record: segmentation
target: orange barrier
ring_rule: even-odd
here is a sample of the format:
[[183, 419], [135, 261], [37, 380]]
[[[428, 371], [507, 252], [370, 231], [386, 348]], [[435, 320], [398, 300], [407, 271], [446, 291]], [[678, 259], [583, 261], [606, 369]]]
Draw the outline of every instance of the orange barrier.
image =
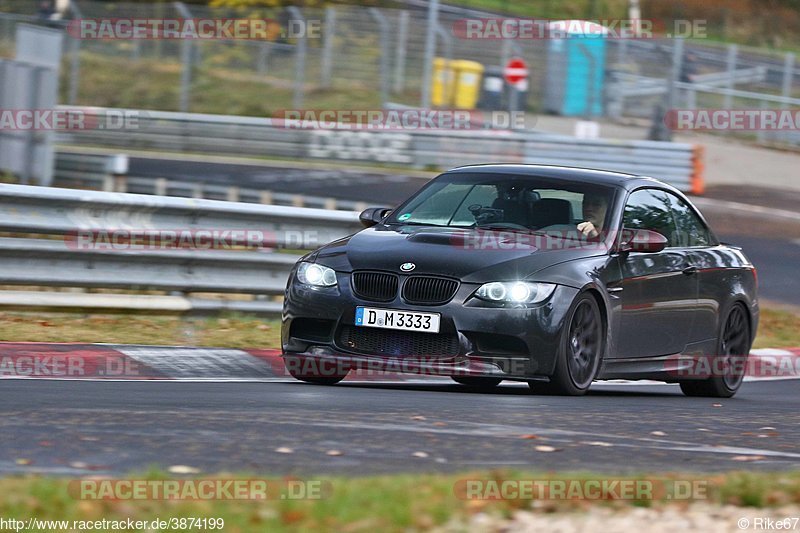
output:
[[703, 176], [704, 168], [703, 158], [704, 156], [704, 147], [700, 145], [695, 145], [693, 148], [692, 161], [693, 170], [690, 180], [691, 193], [695, 195], [702, 195], [705, 191], [705, 185]]

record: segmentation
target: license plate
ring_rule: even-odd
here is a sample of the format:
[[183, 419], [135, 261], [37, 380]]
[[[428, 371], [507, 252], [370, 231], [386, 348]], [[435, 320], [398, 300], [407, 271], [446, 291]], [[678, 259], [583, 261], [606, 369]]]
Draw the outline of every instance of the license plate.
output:
[[423, 332], [438, 333], [440, 326], [440, 314], [436, 313], [427, 313], [387, 309], [363, 307], [356, 307], [355, 326], [361, 326]]

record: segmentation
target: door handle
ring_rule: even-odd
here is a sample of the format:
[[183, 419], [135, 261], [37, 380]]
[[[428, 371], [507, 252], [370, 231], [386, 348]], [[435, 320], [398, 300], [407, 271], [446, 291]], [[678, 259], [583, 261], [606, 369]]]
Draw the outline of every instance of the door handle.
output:
[[696, 266], [686, 266], [682, 271], [683, 274], [687, 275], [691, 275], [695, 274], [699, 271], [698, 270]]

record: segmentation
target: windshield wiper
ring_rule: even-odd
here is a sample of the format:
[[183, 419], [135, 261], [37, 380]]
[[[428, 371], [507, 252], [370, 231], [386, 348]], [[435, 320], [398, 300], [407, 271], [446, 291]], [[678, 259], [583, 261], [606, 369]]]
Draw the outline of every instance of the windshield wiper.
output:
[[530, 229], [527, 229], [508, 227], [501, 224], [487, 224], [483, 225], [479, 225], [471, 226], [472, 229], [479, 230], [481, 229], [486, 230], [503, 231], [507, 231], [526, 234], [546, 235], [545, 233]]

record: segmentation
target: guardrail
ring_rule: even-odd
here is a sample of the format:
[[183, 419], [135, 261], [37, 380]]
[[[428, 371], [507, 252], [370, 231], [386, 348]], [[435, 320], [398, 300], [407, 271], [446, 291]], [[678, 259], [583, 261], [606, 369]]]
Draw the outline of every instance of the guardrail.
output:
[[81, 152], [62, 151], [56, 152], [53, 186], [67, 188], [190, 198], [220, 200], [235, 202], [266, 204], [361, 212], [368, 206], [365, 202], [335, 198], [240, 187], [233, 185], [221, 185], [188, 181], [162, 177], [153, 178], [132, 175], [119, 171], [120, 159], [128, 156], [120, 155], [94, 154]]
[[697, 152], [692, 144], [647, 141], [587, 139], [517, 130], [407, 130], [301, 129], [287, 126], [284, 121], [268, 118], [148, 111], [94, 109], [97, 113], [112, 112], [117, 116], [136, 115], [136, 126], [118, 129], [89, 129], [61, 132], [59, 143], [152, 150], [237, 155], [381, 163], [426, 168], [431, 167], [443, 169], [471, 163], [508, 162], [575, 165], [649, 175], [664, 180], [682, 190], [696, 192], [702, 188], [701, 165], [696, 164]]
[[[717, 87], [723, 88], [734, 84], [764, 82], [768, 70], [763, 65], [729, 72], [717, 72], [692, 75], [691, 82], [685, 82], [689, 87], [693, 84], [709, 89]], [[618, 72], [615, 73], [616, 83], [613, 90], [616, 96], [629, 97], [655, 95], [665, 95], [669, 90], [670, 80], [663, 78], [655, 78]]]
[[[357, 231], [360, 227], [356, 213], [271, 205], [267, 205], [13, 185], [0, 185], [0, 252], [0, 285], [11, 286], [103, 289], [107, 292], [72, 294], [25, 291], [0, 291], [0, 305], [14, 307], [80, 307], [145, 309], [181, 312], [233, 310], [269, 314], [280, 313], [281, 303], [274, 298], [284, 293], [289, 269], [300, 256], [290, 250], [308, 250]], [[185, 249], [180, 246], [188, 239], [203, 249]], [[119, 289], [139, 294], [108, 294]], [[153, 291], [167, 292], [163, 294], [146, 294]]]

